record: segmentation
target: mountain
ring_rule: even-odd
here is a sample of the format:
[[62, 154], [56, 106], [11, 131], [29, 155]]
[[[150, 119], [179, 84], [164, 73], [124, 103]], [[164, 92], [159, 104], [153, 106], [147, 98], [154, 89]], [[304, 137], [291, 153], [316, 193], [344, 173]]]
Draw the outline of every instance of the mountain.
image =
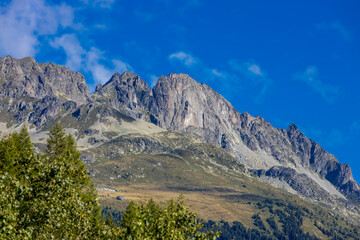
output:
[[[360, 191], [359, 184], [353, 179], [351, 169], [348, 165], [340, 163], [334, 156], [327, 152], [318, 144], [301, 133], [294, 123], [285, 130], [272, 127], [270, 123], [260, 117], [253, 117], [247, 113], [242, 114], [235, 110], [231, 104], [219, 94], [205, 84], [198, 83], [186, 74], [171, 74], [167, 77], [161, 76], [153, 89], [149, 89], [146, 83], [137, 76], [126, 71], [123, 75], [115, 74], [109, 82], [95, 92], [94, 97], [104, 103], [108, 103], [116, 109], [128, 111], [131, 116], [144, 119], [166, 129], [173, 130], [179, 130], [193, 133], [204, 141], [222, 147], [266, 182], [277, 184], [275, 179], [282, 181], [283, 188], [297, 191], [296, 187], [286, 180], [301, 175], [305, 182], [312, 182], [333, 196], [341, 198], [346, 197], [359, 203]], [[311, 198], [311, 194], [299, 194]]]
[[60, 113], [61, 109], [69, 110], [75, 107], [90, 102], [91, 98], [85, 79], [81, 73], [73, 72], [69, 68], [51, 64], [36, 63], [34, 58], [29, 57], [21, 59], [15, 59], [10, 56], [0, 57], [0, 111], [1, 115], [0, 120], [9, 124], [15, 124], [23, 122], [31, 122], [37, 127], [44, 125], [48, 119], [55, 116]]
[[[106, 84], [97, 86], [95, 93], [90, 94], [83, 75], [68, 68], [50, 63], [38, 63], [32, 58], [17, 59], [8, 56], [0, 58], [0, 131], [7, 132], [17, 129], [25, 122], [30, 128], [30, 133], [39, 150], [43, 149], [49, 129], [57, 120], [76, 137], [79, 149], [83, 152], [82, 158], [96, 184], [116, 191], [100, 190], [101, 198], [105, 204], [120, 206], [127, 202], [114, 199], [119, 193], [127, 199], [134, 199], [142, 192], [160, 201], [183, 192], [189, 200], [203, 216], [216, 219], [241, 220], [248, 227], [255, 227], [252, 216], [259, 212], [265, 216], [273, 214], [270, 209], [262, 213], [263, 204], [284, 210], [284, 206], [300, 209], [308, 232], [317, 232], [321, 237], [324, 229], [336, 229], [332, 222], [335, 213], [359, 224], [360, 190], [359, 184], [353, 179], [350, 166], [341, 163], [318, 144], [307, 137], [292, 123], [287, 129], [275, 128], [261, 117], [254, 117], [247, 113], [240, 113], [223, 97], [205, 84], [197, 82], [186, 74], [172, 74], [160, 77], [152, 90], [138, 75], [129, 72], [115, 73]], [[315, 224], [320, 221], [325, 222], [320, 227]], [[346, 226], [344, 221], [337, 226]]]

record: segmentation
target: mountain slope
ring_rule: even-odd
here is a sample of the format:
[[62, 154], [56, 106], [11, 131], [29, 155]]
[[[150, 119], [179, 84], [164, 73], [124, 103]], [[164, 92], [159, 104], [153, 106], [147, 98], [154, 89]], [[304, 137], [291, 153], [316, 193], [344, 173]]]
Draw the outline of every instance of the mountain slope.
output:
[[[246, 113], [242, 114], [236, 111], [230, 103], [208, 86], [197, 82], [185, 74], [171, 74], [167, 77], [161, 76], [152, 90], [138, 75], [127, 72], [120, 74], [116, 73], [104, 86], [98, 85], [94, 94], [90, 95], [82, 74], [73, 72], [64, 66], [36, 63], [33, 58], [15, 59], [7, 56], [0, 59], [0, 130], [4, 132], [14, 130], [24, 123], [29, 125], [33, 140], [42, 149], [48, 131], [55, 121], [59, 121], [69, 132], [76, 136], [79, 147], [83, 152], [83, 161], [87, 163], [90, 172], [99, 184], [107, 179], [114, 178], [114, 183], [121, 184], [127, 182], [113, 173], [112, 160], [117, 159], [121, 163], [130, 167], [126, 176], [143, 176], [134, 180], [141, 182], [153, 178], [155, 185], [173, 188], [178, 193], [183, 189], [200, 184], [198, 188], [216, 188], [219, 181], [219, 187], [238, 191], [242, 181], [248, 183], [256, 181], [256, 186], [247, 192], [251, 193], [256, 190], [258, 195], [264, 196], [265, 189], [269, 187], [267, 183], [355, 219], [359, 218], [359, 186], [354, 180], [349, 166], [341, 163], [332, 155], [328, 153], [315, 142], [305, 137], [293, 123], [286, 129], [277, 129], [260, 117], [253, 117]], [[194, 181], [196, 175], [186, 172], [167, 172], [157, 167], [152, 174], [150, 164], [158, 157], [164, 164], [172, 159], [174, 164], [182, 169], [187, 167], [186, 161], [200, 172], [202, 177], [209, 182]], [[204, 151], [194, 147], [201, 145], [216, 152], [212, 155], [228, 153], [227, 161], [223, 162], [220, 157], [213, 158], [199, 153]], [[245, 166], [243, 170], [237, 172], [224, 170], [240, 167]], [[138, 167], [145, 167], [146, 171], [138, 171]], [[284, 193], [273, 190], [273, 195]], [[183, 132], [170, 132], [166, 130], [179, 130]], [[192, 155], [197, 156], [201, 161], [195, 158], [188, 158]], [[127, 181], [133, 186], [138, 182]], [[171, 144], [175, 139], [180, 139], [177, 143]], [[231, 209], [235, 209], [231, 202]]]
[[[206, 142], [220, 146], [235, 156], [236, 159], [251, 169], [262, 169], [267, 170], [275, 166], [282, 166], [296, 171], [287, 171], [295, 177], [298, 173], [313, 181], [330, 194], [341, 198], [345, 196], [359, 203], [360, 190], [359, 185], [353, 178], [350, 167], [345, 164], [339, 163], [335, 157], [327, 152], [319, 145], [300, 132], [296, 125], [292, 124], [285, 130], [272, 127], [270, 123], [259, 117], [254, 118], [247, 113], [242, 114], [236, 111], [230, 103], [208, 86], [197, 82], [185, 74], [171, 74], [167, 77], [161, 76], [153, 89], [149, 89], [146, 84], [137, 75], [127, 72], [121, 75], [115, 74], [111, 80], [94, 94], [95, 100], [102, 96], [101, 101], [124, 103], [121, 107], [126, 109], [132, 116], [142, 118], [164, 128], [172, 130], [179, 130], [193, 133]], [[283, 180], [278, 175], [266, 176]], [[120, 79], [115, 82], [114, 77]], [[107, 96], [107, 100], [104, 100], [103, 96]], [[111, 105], [117, 109], [116, 104]]]

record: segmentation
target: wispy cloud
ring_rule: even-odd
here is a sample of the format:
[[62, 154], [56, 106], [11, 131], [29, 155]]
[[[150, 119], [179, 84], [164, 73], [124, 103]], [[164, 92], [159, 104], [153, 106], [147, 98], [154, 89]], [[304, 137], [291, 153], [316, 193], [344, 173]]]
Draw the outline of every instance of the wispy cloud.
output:
[[324, 23], [318, 24], [317, 23], [316, 28], [323, 30], [334, 30], [339, 33], [342, 37], [343, 39], [347, 40], [351, 40], [352, 38], [351, 34], [346, 28], [343, 24], [337, 21], [329, 23]]
[[220, 68], [209, 67], [205, 62], [191, 54], [183, 51], [180, 51], [169, 55], [168, 59], [172, 62], [177, 62], [182, 64], [183, 66], [193, 68], [190, 70], [196, 70], [196, 75], [212, 84], [216, 84], [222, 91], [222, 93], [230, 97], [236, 93], [238, 94], [240, 90], [251, 89], [257, 91], [254, 99], [256, 103], [261, 103], [272, 84], [272, 80], [268, 76], [266, 72], [254, 61], [241, 62], [237, 60], [232, 60], [228, 62], [228, 65], [223, 66]]
[[330, 103], [334, 102], [337, 98], [340, 92], [340, 91], [339, 87], [333, 85], [327, 84], [321, 81], [318, 75], [318, 68], [314, 66], [308, 66], [304, 72], [300, 72], [293, 75], [293, 79], [301, 81], [305, 83], [315, 91], [319, 93], [326, 101]]
[[118, 59], [113, 59], [109, 61], [107, 59], [104, 52], [94, 47], [88, 49], [84, 49], [81, 45], [78, 39], [75, 34], [66, 34], [62, 36], [57, 38], [53, 42], [49, 43], [55, 48], [64, 50], [66, 54], [66, 65], [72, 69], [77, 71], [81, 71], [90, 72], [93, 78], [94, 82], [94, 86], [99, 83], [103, 84], [106, 83], [114, 72], [132, 71], [132, 67], [125, 62]]
[[55, 48], [63, 48], [67, 56], [66, 61], [66, 65], [72, 69], [78, 71], [80, 70], [83, 65], [84, 58], [86, 54], [86, 52], [82, 47], [78, 39], [75, 34], [66, 34], [64, 35], [56, 38], [52, 41], [50, 43], [51, 46]]
[[215, 77], [224, 79], [228, 77], [227, 76], [229, 75], [227, 72], [221, 71], [217, 69], [210, 69], [210, 73]]
[[265, 95], [272, 84], [272, 80], [268, 77], [266, 72], [262, 70], [258, 63], [253, 62], [255, 61], [240, 62], [237, 60], [230, 60], [229, 63], [230, 67], [236, 72], [252, 82], [253, 84], [261, 87], [260, 91], [257, 96], [256, 95], [255, 101], [260, 102], [262, 102]]
[[247, 65], [249, 65], [247, 69], [252, 73], [255, 75], [259, 76], [263, 76], [263, 74], [259, 66], [253, 63], [249, 64]]
[[194, 65], [198, 63], [198, 60], [190, 54], [183, 51], [180, 51], [169, 55], [169, 60], [173, 62], [178, 62], [188, 67], [194, 66]]
[[59, 28], [66, 28], [73, 25], [74, 13], [73, 8], [64, 4], [60, 5], [49, 5], [43, 0], [34, 0], [30, 1], [26, 0], [13, 0], [0, 9], [0, 27], [1, 31], [0, 38], [0, 55], [11, 55], [18, 58], [29, 56], [34, 56], [39, 50], [40, 43], [39, 38], [43, 36], [56, 34]]
[[203, 78], [207, 80], [210, 85], [215, 84], [219, 90], [219, 92], [225, 96], [230, 98], [240, 91], [242, 89], [238, 87], [240, 82], [238, 76], [235, 75], [223, 69], [213, 68], [204, 67], [202, 70], [203, 72]]
[[[105, 83], [115, 71], [121, 72], [132, 69], [130, 65], [119, 59], [109, 59], [104, 52], [95, 47], [86, 48], [76, 32], [81, 24], [74, 22], [74, 16], [75, 8], [69, 6], [65, 4], [57, 5], [52, 5], [48, 2], [44, 0], [13, 0], [6, 4], [3, 4], [0, 8], [0, 26], [1, 30], [0, 39], [0, 55], [11, 55], [17, 58], [29, 56], [35, 56], [42, 47], [50, 47], [63, 50], [66, 55], [65, 65], [69, 66], [73, 70], [88, 73], [93, 77], [94, 84], [101, 83]], [[82, 4], [88, 4], [92, 7], [110, 8], [115, 0], [82, 0]], [[99, 24], [98, 28], [105, 27]]]

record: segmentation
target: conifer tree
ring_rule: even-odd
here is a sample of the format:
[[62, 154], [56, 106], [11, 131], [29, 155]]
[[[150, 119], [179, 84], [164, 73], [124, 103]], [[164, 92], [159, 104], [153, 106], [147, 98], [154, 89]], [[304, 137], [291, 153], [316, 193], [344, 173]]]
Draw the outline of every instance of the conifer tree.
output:
[[197, 222], [196, 216], [183, 203], [181, 199], [177, 202], [169, 201], [167, 205], [159, 205], [151, 200], [146, 204], [131, 203], [124, 216], [124, 220], [118, 228], [109, 218], [106, 225], [100, 218], [100, 206], [95, 189], [88, 176], [84, 164], [80, 159], [80, 154], [76, 148], [75, 139], [70, 135], [66, 136], [61, 126], [57, 123], [50, 132], [46, 154], [35, 154], [26, 125], [21, 129], [20, 133], [13, 133], [0, 140], [0, 239], [150, 239], [209, 239], [215, 235], [208, 233], [202, 233], [198, 231], [201, 227]]
[[[35, 156], [29, 135], [25, 127], [18, 133], [14, 133], [0, 140], [0, 239], [108, 239], [111, 229], [100, 222], [100, 207], [96, 192], [80, 159], [80, 154], [76, 149], [75, 141], [64, 133], [61, 126], [57, 124], [51, 132], [51, 137], [46, 154]], [[73, 148], [66, 149], [69, 145]]]
[[21, 176], [24, 169], [28, 166], [33, 163], [34, 159], [34, 151], [27, 128], [24, 124], [19, 133], [16, 132], [12, 134], [1, 139], [0, 144], [0, 169], [9, 171], [17, 175]]
[[66, 150], [66, 136], [64, 131], [61, 125], [57, 122], [54, 126], [50, 131], [49, 133], [49, 137], [47, 140], [47, 147], [46, 154], [50, 159], [54, 159], [57, 155], [58, 156], [65, 154]]
[[47, 142], [47, 148], [45, 156], [50, 163], [57, 163], [54, 165], [61, 165], [61, 168], [56, 168], [57, 174], [61, 174], [68, 182], [72, 184], [72, 188], [78, 195], [79, 200], [84, 203], [85, 207], [89, 213], [87, 215], [89, 219], [92, 218], [92, 224], [98, 225], [100, 221], [100, 215], [101, 209], [97, 197], [96, 189], [95, 188], [87, 174], [84, 163], [80, 160], [81, 154], [77, 149], [75, 140], [71, 134], [66, 135], [62, 127], [59, 123], [56, 123], [50, 132]]

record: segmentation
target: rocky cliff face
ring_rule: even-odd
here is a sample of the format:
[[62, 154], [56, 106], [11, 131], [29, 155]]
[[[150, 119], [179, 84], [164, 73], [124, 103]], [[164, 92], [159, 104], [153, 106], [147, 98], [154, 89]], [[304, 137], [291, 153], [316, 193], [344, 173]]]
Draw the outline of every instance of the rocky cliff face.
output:
[[87, 85], [83, 76], [81, 73], [71, 71], [69, 68], [53, 64], [52, 63], [46, 64], [37, 63], [33, 58], [29, 57], [21, 59], [16, 59], [9, 56], [0, 58], [0, 70], [1, 92], [1, 96], [8, 96], [13, 98], [17, 98], [26, 96], [41, 99], [47, 96], [55, 96], [76, 102], [78, 104], [83, 104], [89, 101], [90, 97]]
[[62, 109], [67, 110], [70, 108], [87, 103], [91, 100], [87, 85], [83, 76], [81, 73], [71, 71], [69, 68], [49, 63], [50, 64], [37, 63], [33, 58], [29, 57], [21, 59], [16, 59], [9, 56], [0, 57], [0, 111], [5, 119], [5, 114], [11, 118], [7, 121], [14, 121], [18, 123], [27, 122], [40, 126], [46, 123], [47, 119], [55, 116], [60, 113]]
[[98, 102], [104, 104], [108, 104], [112, 107], [119, 110], [125, 111], [133, 117], [139, 118], [143, 118], [145, 113], [144, 107], [143, 103], [147, 101], [146, 100], [151, 92], [147, 84], [136, 75], [129, 72], [124, 72], [123, 74], [115, 73], [111, 78], [104, 86], [98, 85], [95, 92], [93, 96]]
[[80, 142], [94, 146], [99, 146], [120, 133], [138, 132], [135, 128], [140, 127], [141, 131], [161, 131], [145, 124], [138, 124], [133, 118], [143, 119], [165, 129], [178, 130], [195, 134], [204, 141], [221, 147], [229, 152], [241, 163], [258, 175], [261, 179], [278, 187], [281, 181], [281, 187], [305, 197], [321, 201], [328, 198], [333, 200], [348, 198], [360, 202], [360, 187], [354, 180], [349, 166], [341, 163], [318, 144], [308, 138], [293, 124], [286, 129], [275, 128], [261, 117], [254, 117], [246, 113], [241, 114], [225, 99], [205, 84], [199, 83], [185, 74], [171, 74], [166, 77], [162, 75], [152, 90], [138, 75], [127, 72], [122, 74], [116, 73], [104, 86], [98, 85], [95, 93], [90, 96], [83, 76], [64, 67], [52, 64], [37, 63], [31, 58], [17, 59], [7, 56], [0, 58], [0, 122], [5, 123], [9, 126], [15, 126], [25, 122], [35, 125], [39, 131], [46, 128], [48, 122], [59, 120], [69, 128], [73, 128]]
[[[286, 129], [279, 129], [272, 127], [270, 123], [260, 117], [253, 117], [247, 113], [242, 114], [236, 111], [231, 104], [205, 84], [198, 83], [186, 74], [171, 74], [167, 77], [161, 76], [153, 89], [149, 89], [146, 83], [134, 74], [125, 73], [121, 75], [114, 75], [110, 81], [100, 90], [95, 94], [95, 98], [103, 100], [107, 97], [112, 106], [116, 108], [126, 108], [134, 116], [141, 117], [163, 128], [174, 130], [179, 130], [193, 133], [205, 141], [222, 147], [232, 154], [242, 163], [252, 169], [262, 169], [267, 170], [275, 166], [280, 166], [286, 169], [293, 169], [296, 173], [291, 176], [304, 176], [332, 195], [342, 197], [343, 194], [353, 199], [357, 199], [360, 191], [359, 185], [353, 180], [350, 166], [338, 162], [336, 158], [300, 132], [296, 125], [292, 124]], [[294, 184], [287, 178], [280, 178], [278, 174], [273, 177], [280, 179], [294, 189]], [[301, 188], [296, 187], [295, 191]]]

